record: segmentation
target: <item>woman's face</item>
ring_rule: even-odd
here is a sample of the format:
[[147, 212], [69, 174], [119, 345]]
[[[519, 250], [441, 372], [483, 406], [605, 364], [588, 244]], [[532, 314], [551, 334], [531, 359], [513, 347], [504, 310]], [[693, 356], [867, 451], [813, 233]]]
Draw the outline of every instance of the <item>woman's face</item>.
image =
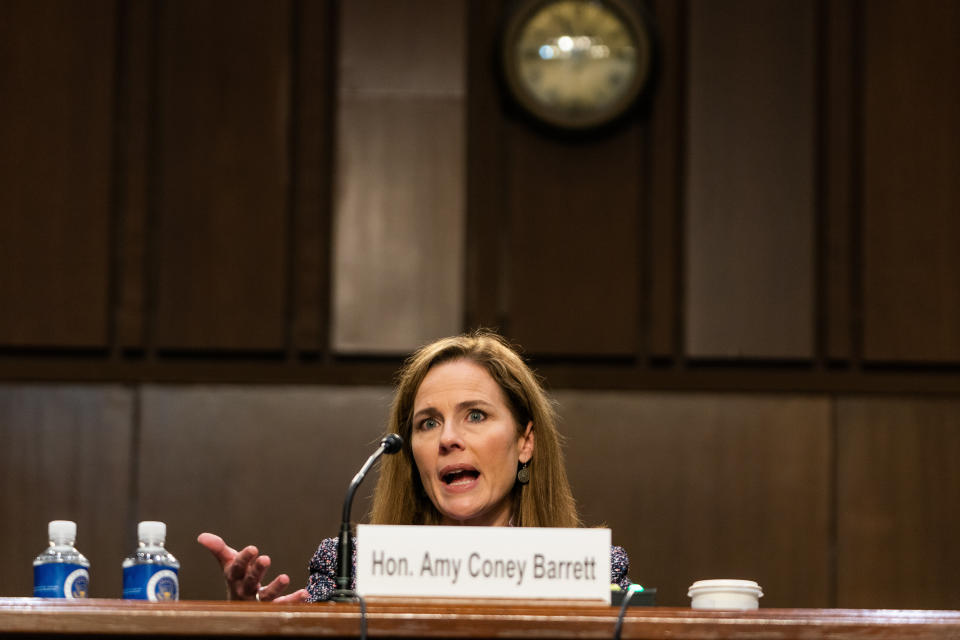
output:
[[521, 435], [503, 391], [483, 367], [465, 358], [440, 364], [432, 368], [421, 382], [414, 400], [411, 441], [412, 452], [423, 486], [432, 502], [442, 515], [442, 523], [489, 526], [506, 526], [511, 514], [511, 491], [516, 480], [517, 462], [528, 462], [535, 446], [531, 422]]

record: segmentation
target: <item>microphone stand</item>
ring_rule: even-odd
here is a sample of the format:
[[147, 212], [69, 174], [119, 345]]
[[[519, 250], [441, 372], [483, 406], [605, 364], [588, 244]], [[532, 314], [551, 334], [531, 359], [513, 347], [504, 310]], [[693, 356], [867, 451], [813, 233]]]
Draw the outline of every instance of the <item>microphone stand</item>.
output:
[[360, 470], [354, 477], [347, 490], [343, 507], [343, 512], [338, 545], [336, 588], [333, 592], [331, 600], [338, 602], [350, 602], [358, 595], [350, 587], [354, 572], [350, 514], [354, 494], [369, 470], [382, 454], [394, 454], [402, 447], [402, 438], [396, 434], [390, 434], [381, 440], [380, 446], [367, 460]]

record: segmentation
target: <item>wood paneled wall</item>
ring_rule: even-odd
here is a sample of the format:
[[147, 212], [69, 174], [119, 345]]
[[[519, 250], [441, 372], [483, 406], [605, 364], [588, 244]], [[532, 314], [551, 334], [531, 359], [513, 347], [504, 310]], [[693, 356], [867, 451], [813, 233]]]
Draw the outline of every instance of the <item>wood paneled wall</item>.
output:
[[525, 348], [562, 387], [960, 391], [960, 264], [957, 257], [958, 90], [957, 9], [951, 2], [739, 0], [719, 8], [706, 0], [648, 3], [660, 36], [656, 86], [621, 125], [590, 136], [564, 136], [533, 125], [511, 102], [498, 78], [498, 33], [512, 2], [389, 3], [385, 0], [257, 2], [98, 0], [79, 8], [60, 0], [4, 2], [0, 59], [0, 212], [0, 377], [5, 379], [164, 380], [261, 380], [386, 382], [400, 355], [429, 338], [480, 325], [497, 327]]
[[863, 18], [861, 84], [862, 199], [863, 346], [865, 358], [875, 361], [956, 362], [960, 356], [960, 255], [955, 249], [960, 233], [960, 155], [960, 63], [960, 39], [956, 38], [960, 5], [927, 0], [905, 10], [893, 1], [867, 5]]
[[960, 402], [955, 398], [923, 399], [898, 397], [878, 398], [850, 397], [837, 402], [837, 548], [837, 599], [846, 606], [859, 607], [876, 600], [907, 607], [957, 608], [956, 571], [960, 564], [960, 554], [954, 542], [958, 528], [956, 504], [960, 503], [960, 467], [956, 464], [960, 451]]
[[16, 596], [32, 596], [32, 561], [45, 547], [49, 520], [66, 519], [78, 522], [78, 548], [100, 568], [95, 576], [92, 595], [109, 594], [114, 598], [122, 593], [120, 562], [135, 542], [136, 469], [138, 457], [135, 424], [136, 402], [129, 390], [119, 386], [87, 387], [76, 385], [0, 385], [0, 548], [0, 557], [9, 564], [0, 580], [0, 593]]
[[[960, 456], [960, 403], [957, 399], [842, 395], [600, 391], [567, 390], [556, 393], [571, 482], [586, 525], [606, 525], [631, 556], [630, 578], [657, 590], [660, 604], [687, 607], [686, 589], [695, 579], [742, 576], [762, 583], [765, 607], [956, 608], [960, 559], [954, 542], [960, 534], [956, 509], [960, 488], [956, 459]], [[0, 596], [26, 596], [31, 592], [31, 559], [42, 550], [47, 520], [73, 518], [79, 525], [78, 546], [93, 562], [91, 594], [97, 597], [120, 597], [120, 560], [135, 544], [136, 521], [156, 518], [168, 523], [168, 546], [182, 563], [182, 594], [189, 599], [222, 599], [224, 587], [215, 561], [194, 540], [201, 531], [215, 531], [237, 546], [253, 542], [273, 559], [273, 573], [288, 572], [295, 587], [305, 583], [309, 556], [322, 538], [336, 535], [345, 487], [379, 437], [391, 395], [390, 387], [304, 386], [145, 385], [140, 387], [4, 384], [0, 388], [0, 561], [8, 570], [0, 574]], [[365, 482], [352, 513], [362, 522], [376, 478]]]
[[116, 45], [116, 5], [102, 1], [91, 7], [61, 2], [4, 4], [0, 21], [0, 141], [0, 297], [0, 342], [9, 347], [58, 347], [63, 348], [104, 347], [109, 339], [113, 176], [115, 167], [113, 154]]
[[336, 179], [334, 201], [332, 308], [332, 350], [342, 354], [404, 354], [413, 345], [460, 331], [463, 303], [465, 110], [464, 47], [465, 2], [456, 0], [440, 3], [426, 1], [397, 3], [380, 0], [359, 0], [342, 4], [340, 28]]
[[253, 3], [236, 12], [231, 2], [165, 2], [156, 4], [152, 26], [156, 34], [153, 133], [156, 189], [154, 235], [150, 240], [157, 257], [153, 343], [159, 350], [283, 350], [285, 343], [288, 268], [287, 261], [288, 191], [292, 88], [292, 23], [289, 3]]
[[814, 356], [814, 226], [816, 118], [815, 72], [815, 4], [805, 0], [772, 3], [759, 0], [728, 5], [707, 0], [690, 3], [689, 38], [686, 183], [685, 346], [690, 358], [762, 358], [811, 360]]
[[[956, 3], [933, 0], [821, 0], [648, 1], [660, 37], [656, 86], [619, 126], [588, 136], [561, 136], [530, 124], [504, 93], [497, 66], [498, 33], [513, 1], [382, 0], [246, 2], [170, 0], [8, 0], [0, 4], [0, 356], [3, 482], [0, 560], [10, 567], [32, 556], [46, 518], [76, 515], [98, 565], [112, 566], [139, 516], [170, 519], [172, 548], [186, 554], [185, 596], [217, 597], [216, 575], [191, 540], [202, 525], [266, 545], [291, 572], [329, 527], [314, 501], [332, 502], [381, 422], [386, 387], [404, 351], [435, 335], [485, 324], [519, 342], [563, 402], [572, 474], [588, 522], [607, 521], [634, 557], [635, 578], [663, 588], [665, 604], [682, 604], [685, 580], [744, 570], [772, 586], [768, 606], [956, 606], [956, 460], [960, 385], [960, 144], [960, 12]], [[151, 383], [309, 383], [310, 387], [172, 389]], [[248, 494], [285, 525], [271, 528], [241, 505]], [[0, 590], [22, 596], [29, 579], [19, 574]], [[241, 456], [257, 472], [227, 483]], [[22, 498], [38, 491], [52, 495], [42, 509]], [[68, 469], [68, 485], [49, 479]]]
[[662, 603], [687, 606], [686, 589], [694, 580], [725, 577], [754, 579], [762, 585], [766, 595], [762, 606], [780, 606], [824, 607], [833, 605], [831, 550], [832, 543], [831, 404], [826, 397], [773, 395], [639, 394], [575, 391], [558, 393], [568, 445], [568, 457], [575, 493], [580, 499], [587, 524], [604, 523], [612, 528], [615, 543], [625, 545], [631, 556], [631, 577], [645, 586], [657, 587]]

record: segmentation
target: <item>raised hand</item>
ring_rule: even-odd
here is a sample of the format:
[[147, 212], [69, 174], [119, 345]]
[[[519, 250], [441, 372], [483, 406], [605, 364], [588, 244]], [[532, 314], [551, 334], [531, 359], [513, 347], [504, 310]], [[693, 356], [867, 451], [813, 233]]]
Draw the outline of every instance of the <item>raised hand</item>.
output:
[[201, 533], [196, 540], [211, 552], [221, 565], [227, 589], [227, 597], [231, 600], [256, 600], [266, 602], [270, 601], [280, 603], [306, 601], [307, 593], [304, 588], [290, 594], [281, 595], [289, 585], [291, 579], [285, 574], [280, 574], [265, 586], [261, 584], [264, 576], [272, 563], [268, 555], [260, 555], [257, 548], [251, 545], [243, 548], [239, 552], [227, 545], [221, 537], [211, 533]]

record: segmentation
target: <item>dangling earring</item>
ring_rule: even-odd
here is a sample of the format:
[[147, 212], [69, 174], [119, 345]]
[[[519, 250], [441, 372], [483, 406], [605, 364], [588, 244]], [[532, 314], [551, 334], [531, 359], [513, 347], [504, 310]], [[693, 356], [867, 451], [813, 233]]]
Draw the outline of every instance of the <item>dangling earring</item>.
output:
[[520, 484], [525, 485], [529, 483], [530, 479], [529, 461], [527, 462], [519, 463], [518, 467], [517, 476], [517, 480]]

